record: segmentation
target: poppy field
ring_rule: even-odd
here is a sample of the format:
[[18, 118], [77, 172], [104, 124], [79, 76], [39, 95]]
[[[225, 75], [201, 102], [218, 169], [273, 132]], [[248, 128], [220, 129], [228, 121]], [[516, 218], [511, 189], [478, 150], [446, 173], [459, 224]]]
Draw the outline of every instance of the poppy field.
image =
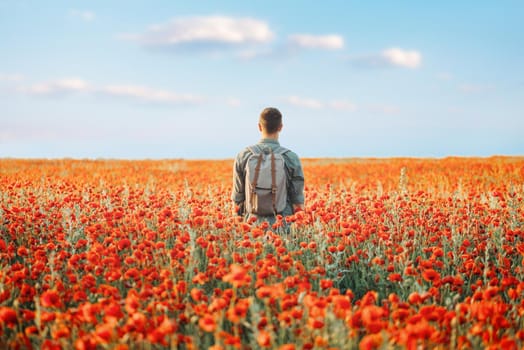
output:
[[522, 349], [524, 345], [524, 158], [516, 157], [411, 159], [304, 159], [306, 209], [270, 225], [247, 222], [232, 214], [235, 209], [230, 201], [233, 160], [196, 161], [192, 160], [126, 161], [122, 160], [0, 160], [0, 349], [283, 349]]

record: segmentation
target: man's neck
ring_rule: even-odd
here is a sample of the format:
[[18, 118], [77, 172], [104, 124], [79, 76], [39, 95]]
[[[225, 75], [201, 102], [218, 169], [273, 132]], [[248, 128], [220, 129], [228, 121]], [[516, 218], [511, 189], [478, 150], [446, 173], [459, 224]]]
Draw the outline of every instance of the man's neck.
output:
[[270, 134], [262, 133], [262, 138], [267, 139], [271, 139], [277, 141], [278, 141], [279, 135], [278, 133]]

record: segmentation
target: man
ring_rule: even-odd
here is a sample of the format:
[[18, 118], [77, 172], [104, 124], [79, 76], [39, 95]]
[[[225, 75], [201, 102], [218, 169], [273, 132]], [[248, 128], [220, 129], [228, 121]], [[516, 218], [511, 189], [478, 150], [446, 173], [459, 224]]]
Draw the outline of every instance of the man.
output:
[[[238, 154], [235, 160], [233, 170], [233, 184], [232, 199], [238, 209], [237, 214], [249, 218], [254, 217], [259, 220], [266, 221], [272, 224], [276, 219], [276, 215], [288, 216], [299, 210], [303, 210], [304, 204], [304, 175], [300, 160], [295, 153], [280, 146], [279, 141], [279, 135], [283, 127], [282, 120], [282, 115], [278, 109], [269, 107], [262, 111], [259, 118], [258, 126], [262, 138], [257, 144], [246, 148]], [[258, 153], [264, 153], [268, 156], [272, 154], [280, 154], [284, 161], [286, 178], [286, 196], [284, 208], [281, 212], [276, 212], [271, 215], [259, 215], [245, 200], [251, 195], [247, 192], [251, 184], [246, 184], [246, 176], [249, 171], [247, 164], [252, 161], [254, 155], [256, 163]], [[275, 200], [273, 196], [273, 207]]]

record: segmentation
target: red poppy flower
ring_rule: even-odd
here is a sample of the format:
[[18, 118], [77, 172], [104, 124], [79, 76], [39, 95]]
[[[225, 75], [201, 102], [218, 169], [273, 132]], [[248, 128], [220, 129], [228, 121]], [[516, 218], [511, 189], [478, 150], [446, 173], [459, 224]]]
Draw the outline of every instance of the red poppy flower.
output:
[[439, 273], [433, 269], [429, 268], [430, 269], [426, 269], [422, 272], [422, 276], [424, 279], [425, 280], [429, 282], [434, 282], [440, 279], [440, 273]]
[[232, 264], [230, 267], [230, 272], [223, 277], [222, 280], [230, 283], [236, 288], [243, 287], [241, 286], [249, 285], [251, 281], [251, 278], [248, 273], [247, 269], [237, 264]]
[[260, 347], [265, 348], [272, 346], [271, 345], [271, 338], [270, 334], [266, 331], [264, 330], [260, 330], [257, 336], [257, 342]]
[[388, 280], [392, 282], [401, 282], [403, 279], [401, 274], [397, 273], [392, 273], [388, 275]]
[[209, 314], [207, 314], [200, 318], [198, 323], [200, 328], [204, 331], [207, 332], [211, 333], [215, 331], [217, 326], [215, 321], [213, 317]]
[[15, 326], [18, 322], [17, 314], [15, 310], [11, 308], [7, 307], [0, 307], [0, 323], [6, 325], [6, 326], [11, 328]]
[[54, 290], [46, 290], [40, 297], [40, 302], [42, 306], [47, 308], [60, 307], [62, 304], [58, 292]]

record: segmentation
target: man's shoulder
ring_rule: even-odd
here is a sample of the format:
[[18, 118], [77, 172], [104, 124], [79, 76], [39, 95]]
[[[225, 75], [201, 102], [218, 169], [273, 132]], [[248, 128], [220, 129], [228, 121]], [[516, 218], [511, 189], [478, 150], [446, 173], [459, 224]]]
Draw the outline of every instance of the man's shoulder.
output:
[[[267, 145], [258, 143], [247, 146], [240, 151], [237, 155], [237, 159], [242, 159], [247, 160], [251, 155], [256, 154], [263, 151], [263, 148]], [[288, 148], [279, 145], [272, 147], [275, 151], [281, 154], [286, 158], [290, 160], [295, 162], [299, 162], [299, 156], [292, 150]]]
[[301, 166], [301, 162], [299, 156], [293, 151], [289, 149], [286, 149], [286, 152], [283, 153], [283, 157], [287, 166], [294, 169], [296, 168], [300, 168]]
[[248, 159], [253, 153], [252, 146], [248, 146], [244, 148], [239, 152], [238, 153], [236, 157], [236, 161], [241, 164], [242, 164], [246, 163]]
[[291, 149], [280, 146], [281, 152], [284, 156], [286, 156], [291, 159], [299, 159], [298, 155], [293, 151]]
[[239, 157], [243, 156], [252, 152], [251, 150], [252, 146], [247, 146], [245, 147], [241, 150], [238, 152], [237, 157]]

